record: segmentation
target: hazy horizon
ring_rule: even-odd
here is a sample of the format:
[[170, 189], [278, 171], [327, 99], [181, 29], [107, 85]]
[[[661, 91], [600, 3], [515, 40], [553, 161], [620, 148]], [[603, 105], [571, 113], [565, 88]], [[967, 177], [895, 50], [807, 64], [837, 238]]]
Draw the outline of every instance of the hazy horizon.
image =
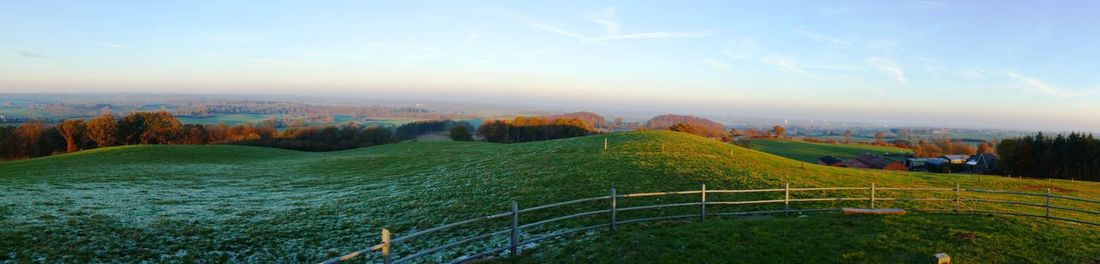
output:
[[100, 2], [0, 2], [0, 22], [10, 26], [0, 29], [0, 92], [36, 93], [139, 92], [147, 93], [309, 95], [610, 109], [730, 116], [878, 122], [953, 127], [1100, 132], [1100, 78], [1092, 64], [1099, 56], [1100, 18], [1091, 16], [1095, 3], [1034, 4], [918, 1], [874, 2], [818, 2], [558, 3], [438, 2], [417, 4], [397, 2], [164, 2], [134, 3], [106, 1]]

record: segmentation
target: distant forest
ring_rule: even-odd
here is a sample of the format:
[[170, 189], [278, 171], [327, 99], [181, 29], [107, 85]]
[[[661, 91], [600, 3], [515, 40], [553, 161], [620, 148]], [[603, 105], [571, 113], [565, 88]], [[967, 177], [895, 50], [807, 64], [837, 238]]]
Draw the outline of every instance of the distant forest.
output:
[[[0, 126], [0, 159], [6, 160], [31, 158], [111, 146], [145, 144], [231, 144], [270, 147], [308, 151], [331, 151], [378, 145], [413, 139], [425, 134], [456, 132], [454, 140], [472, 140], [470, 133], [474, 129], [471, 124], [449, 120], [432, 120], [411, 122], [394, 128], [374, 125], [366, 126], [351, 122], [337, 126], [319, 126], [292, 128], [280, 131], [275, 128], [275, 122], [229, 126], [220, 123], [213, 125], [181, 124], [176, 117], [165, 111], [151, 112], [135, 112], [119, 118], [107, 113], [87, 120], [79, 119], [68, 119], [51, 126], [39, 121], [26, 122], [18, 126]], [[511, 121], [489, 121], [482, 125], [491, 129], [479, 129], [478, 133], [488, 141], [509, 143], [552, 139], [586, 135], [594, 132], [593, 126], [575, 118], [548, 119], [541, 117], [518, 117]]]
[[1051, 178], [1100, 181], [1100, 141], [1091, 134], [1080, 133], [1060, 134], [1053, 136], [1042, 133], [1020, 138], [1002, 140], [995, 148], [1000, 157], [998, 168], [1000, 174], [1031, 177], [1036, 178]]

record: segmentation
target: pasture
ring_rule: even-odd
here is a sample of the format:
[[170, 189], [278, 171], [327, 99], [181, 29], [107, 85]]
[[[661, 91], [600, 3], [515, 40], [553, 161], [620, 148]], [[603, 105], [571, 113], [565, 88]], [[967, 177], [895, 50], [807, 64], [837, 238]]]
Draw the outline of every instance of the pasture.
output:
[[[512, 199], [525, 207], [607, 194], [612, 185], [623, 193], [698, 189], [701, 182], [714, 189], [776, 188], [788, 182], [797, 187], [832, 186], [865, 186], [873, 181], [881, 186], [942, 187], [960, 184], [965, 188], [1024, 190], [1055, 189], [1055, 194], [1100, 199], [1100, 184], [1083, 182], [1023, 180], [988, 176], [980, 183], [972, 176], [846, 169], [811, 165], [802, 168], [798, 161], [690, 135], [664, 131], [640, 131], [517, 144], [496, 144], [480, 142], [409, 142], [343, 151], [317, 153], [242, 146], [215, 145], [203, 146], [171, 145], [121, 146], [0, 164], [0, 261], [27, 262], [316, 262], [378, 243], [380, 228], [393, 230], [396, 236], [451, 222], [506, 211]], [[902, 241], [915, 241], [930, 245], [954, 245], [950, 236], [939, 236], [914, 228], [931, 226], [954, 232], [992, 232], [986, 226], [1000, 221], [1020, 228], [1007, 228], [985, 238], [1030, 237], [1041, 230], [1049, 243], [1088, 241], [1100, 228], [1050, 221], [972, 216], [944, 217], [923, 215], [914, 217], [869, 217], [856, 221], [862, 239], [887, 239], [874, 236], [875, 230], [903, 235]], [[737, 230], [742, 220], [708, 221], [706, 225], [656, 224], [653, 229], [626, 227], [607, 241], [639, 239], [639, 248], [661, 249], [667, 241], [653, 238], [680, 232], [728, 232], [754, 235], [790, 222], [802, 232], [779, 231], [794, 240], [821, 241], [847, 234], [851, 228], [836, 227], [847, 220], [828, 215], [754, 223], [757, 229]], [[523, 260], [569, 262], [567, 250], [582, 239], [606, 243], [603, 236], [590, 234], [538, 245]], [[458, 231], [424, 238], [404, 245], [396, 253], [452, 241], [467, 234]], [[873, 259], [893, 260], [889, 256], [919, 256], [932, 246], [895, 247], [887, 251], [864, 250], [853, 254], [886, 254]], [[723, 243], [703, 245], [692, 249], [727, 257]], [[1062, 254], [1045, 248], [1019, 248], [1020, 253], [1038, 257]], [[446, 262], [464, 253], [446, 252], [426, 257], [425, 262]], [[803, 255], [807, 251], [791, 250], [768, 255], [778, 261]], [[997, 259], [998, 252], [976, 249], [965, 256]], [[525, 222], [563, 212], [551, 211], [541, 215], [528, 215]], [[1070, 214], [1077, 218], [1098, 220], [1094, 215]], [[474, 245], [461, 250], [478, 251], [488, 245]], [[1100, 255], [1095, 246], [1081, 254]], [[976, 208], [1001, 208], [997, 205], [972, 205]], [[594, 256], [594, 260], [611, 259], [615, 256]], [[1062, 258], [1081, 260], [1071, 253]], [[610, 149], [602, 150], [605, 137]], [[611, 244], [596, 245], [611, 250]]]

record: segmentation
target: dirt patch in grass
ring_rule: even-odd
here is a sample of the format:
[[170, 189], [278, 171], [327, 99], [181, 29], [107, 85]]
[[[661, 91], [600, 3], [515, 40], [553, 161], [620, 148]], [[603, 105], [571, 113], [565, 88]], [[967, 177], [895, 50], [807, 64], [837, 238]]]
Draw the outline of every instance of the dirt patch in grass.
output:
[[952, 237], [957, 240], [964, 241], [973, 241], [979, 238], [978, 234], [966, 232], [958, 232], [954, 234], [953, 233]]

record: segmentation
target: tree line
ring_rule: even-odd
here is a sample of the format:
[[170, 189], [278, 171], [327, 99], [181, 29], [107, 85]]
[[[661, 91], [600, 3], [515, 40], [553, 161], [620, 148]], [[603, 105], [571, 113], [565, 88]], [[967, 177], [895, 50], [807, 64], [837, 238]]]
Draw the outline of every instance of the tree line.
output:
[[487, 121], [480, 126], [477, 131], [477, 135], [489, 142], [506, 143], [512, 143], [547, 140], [581, 136], [588, 135], [594, 133], [595, 129], [589, 124], [579, 119], [573, 118], [562, 118], [554, 119], [546, 117], [524, 117], [516, 117], [511, 120], [497, 120]]
[[1053, 136], [1041, 133], [1035, 135], [1002, 140], [995, 146], [1000, 159], [997, 164], [1000, 174], [1042, 178], [1073, 179], [1080, 180], [1100, 181], [1100, 141], [1091, 134], [1080, 133], [1060, 134]]
[[309, 151], [330, 151], [385, 144], [414, 138], [423, 134], [444, 132], [460, 126], [465, 130], [472, 130], [467, 123], [448, 120], [419, 121], [406, 124], [393, 129], [376, 125], [366, 126], [351, 122], [337, 126], [321, 126], [294, 128], [278, 131], [270, 121], [260, 125], [248, 124], [229, 126], [221, 123], [214, 125], [182, 124], [167, 111], [153, 112], [135, 112], [119, 118], [107, 113], [87, 120], [79, 119], [68, 119], [50, 127], [39, 121], [26, 122], [18, 126], [0, 126], [0, 159], [6, 160], [31, 158], [111, 146], [143, 144], [233, 144], [271, 147]]
[[[690, 125], [694, 131], [694, 134], [706, 137], [715, 138], [721, 138], [724, 136], [728, 135], [724, 125], [708, 119], [698, 117], [682, 115], [665, 114], [665, 115], [656, 116], [646, 122], [645, 127], [649, 129], [661, 130], [668, 129], [673, 126], [679, 124]], [[685, 129], [682, 126], [680, 129]]]

